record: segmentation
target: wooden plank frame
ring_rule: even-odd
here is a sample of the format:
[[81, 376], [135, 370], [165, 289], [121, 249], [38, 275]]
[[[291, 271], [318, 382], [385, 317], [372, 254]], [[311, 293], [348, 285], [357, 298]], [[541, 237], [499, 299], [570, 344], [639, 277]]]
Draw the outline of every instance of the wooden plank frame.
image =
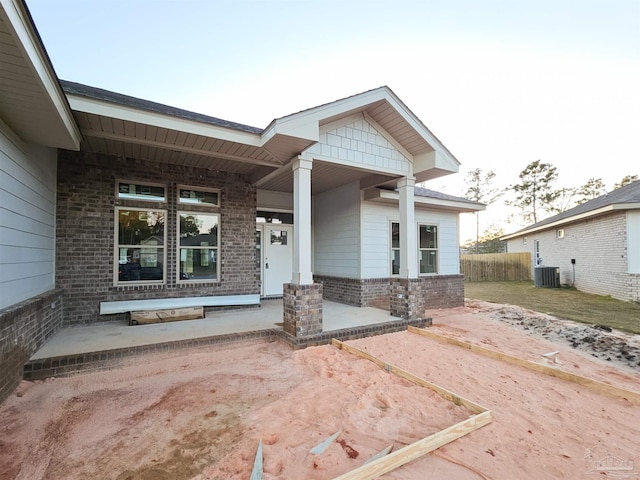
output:
[[463, 341], [410, 326], [408, 326], [408, 331], [431, 339], [439, 342], [464, 348], [484, 356], [496, 359], [504, 362], [568, 381], [584, 386], [598, 393], [605, 394], [619, 398], [623, 398], [636, 405], [640, 405], [640, 393], [618, 387], [599, 381], [561, 370], [554, 367], [530, 361]]
[[361, 466], [334, 479], [335, 480], [364, 480], [376, 478], [427, 454], [436, 449], [468, 434], [493, 421], [491, 411], [442, 387], [427, 381], [354, 347], [333, 338], [332, 344], [338, 348], [373, 362], [385, 370], [420, 386], [428, 388], [448, 400], [458, 405], [463, 406], [472, 411], [474, 415], [454, 425], [395, 451], [383, 457]]

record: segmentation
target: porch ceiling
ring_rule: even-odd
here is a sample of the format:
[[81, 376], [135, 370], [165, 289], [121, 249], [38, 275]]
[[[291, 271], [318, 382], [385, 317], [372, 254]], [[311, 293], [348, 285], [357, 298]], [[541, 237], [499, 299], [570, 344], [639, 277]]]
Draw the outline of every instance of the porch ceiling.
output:
[[249, 174], [261, 166], [277, 168], [284, 163], [260, 147], [189, 132], [181, 131], [149, 124], [78, 111], [73, 112], [84, 138], [81, 148], [92, 152], [120, 156], [124, 156], [167, 163], [172, 163], [218, 171], [226, 171], [234, 173]]
[[[311, 175], [311, 186], [313, 195], [321, 193], [355, 181], [359, 181], [367, 186], [371, 184], [378, 185], [393, 181], [397, 177], [377, 175], [374, 175], [370, 172], [346, 167], [342, 167], [332, 163], [314, 160]], [[293, 172], [290, 166], [285, 166], [276, 173], [264, 179], [266, 180], [257, 182], [258, 189], [270, 190], [284, 192], [293, 192]]]

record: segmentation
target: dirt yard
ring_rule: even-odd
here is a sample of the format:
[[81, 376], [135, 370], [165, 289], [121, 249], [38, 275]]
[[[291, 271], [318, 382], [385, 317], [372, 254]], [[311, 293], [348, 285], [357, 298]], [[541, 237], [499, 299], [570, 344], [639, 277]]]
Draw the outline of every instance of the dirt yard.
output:
[[[467, 418], [473, 413], [331, 345], [294, 352], [278, 341], [142, 359], [139, 364], [110, 371], [21, 384], [17, 392], [0, 406], [0, 478], [7, 479], [249, 479], [259, 439], [264, 441], [264, 479], [330, 479], [356, 468], [367, 458], [391, 444], [398, 449]], [[640, 474], [640, 407], [625, 399], [595, 392], [586, 387], [485, 357], [459, 347], [440, 343], [413, 333], [404, 332], [348, 342], [352, 345], [492, 410], [493, 422], [383, 477], [391, 479], [560, 479], [595, 478], [601, 475], [634, 478]], [[516, 308], [470, 301], [466, 307], [427, 312], [435, 320], [431, 331], [629, 389], [640, 393], [640, 366], [618, 353], [621, 340], [629, 357], [639, 338], [597, 330], [592, 343], [552, 333], [555, 320], [546, 318], [542, 329], [539, 314]], [[590, 349], [602, 336], [618, 339], [608, 343], [618, 349], [604, 358], [596, 358]], [[310, 449], [340, 429], [344, 433], [321, 455], [310, 455]], [[554, 361], [541, 355], [557, 350]]]

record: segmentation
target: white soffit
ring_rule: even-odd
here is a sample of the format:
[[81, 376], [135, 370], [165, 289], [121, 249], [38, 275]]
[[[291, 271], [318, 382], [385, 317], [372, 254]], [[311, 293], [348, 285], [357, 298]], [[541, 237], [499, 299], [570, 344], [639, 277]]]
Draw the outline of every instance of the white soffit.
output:
[[72, 110], [146, 125], [213, 138], [254, 146], [261, 146], [261, 141], [259, 135], [195, 121], [121, 105], [77, 95], [69, 94], [68, 98]]
[[55, 73], [26, 8], [21, 0], [0, 0], [0, 77], [0, 114], [6, 123], [22, 138], [27, 141], [47, 146], [78, 150], [80, 145], [81, 137], [65, 96], [60, 87]]

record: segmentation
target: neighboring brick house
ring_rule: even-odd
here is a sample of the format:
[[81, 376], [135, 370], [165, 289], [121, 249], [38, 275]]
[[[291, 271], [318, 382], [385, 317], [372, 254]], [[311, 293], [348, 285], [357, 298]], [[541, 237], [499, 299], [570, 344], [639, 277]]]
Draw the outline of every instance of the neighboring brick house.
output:
[[507, 242], [509, 252], [530, 252], [534, 266], [560, 267], [560, 282], [588, 293], [610, 296], [622, 300], [640, 302], [640, 181], [636, 181], [597, 198], [501, 238]]
[[457, 306], [463, 303], [463, 282], [458, 259], [458, 214], [483, 209], [481, 204], [415, 187], [415, 183], [458, 172], [459, 162], [389, 88], [382, 87], [274, 120], [265, 128], [256, 128], [58, 79], [22, 0], [0, 0], [0, 69], [12, 74], [0, 76], [0, 369], [0, 401], [18, 382], [23, 364], [58, 328], [123, 319], [143, 301], [160, 301], [174, 308], [190, 303], [207, 307], [258, 304], [263, 297], [283, 297], [285, 331], [296, 336], [313, 335], [322, 329], [322, 298], [359, 306], [388, 305], [393, 315], [411, 319], [423, 317], [425, 306]]

